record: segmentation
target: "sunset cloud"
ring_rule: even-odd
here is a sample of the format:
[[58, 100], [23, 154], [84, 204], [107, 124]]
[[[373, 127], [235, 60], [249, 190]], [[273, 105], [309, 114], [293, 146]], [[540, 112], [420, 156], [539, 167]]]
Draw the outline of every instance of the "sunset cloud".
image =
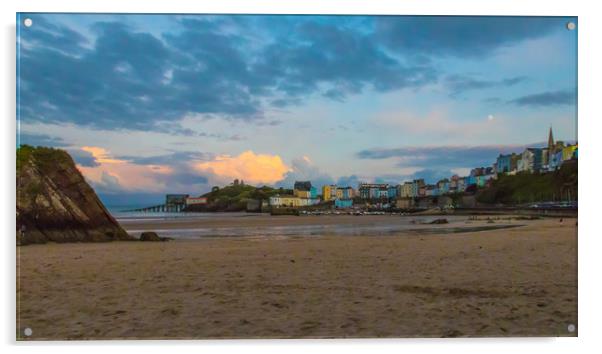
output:
[[111, 158], [108, 152], [105, 148], [90, 146], [84, 146], [80, 149], [91, 154], [95, 158], [98, 163], [119, 164], [125, 163], [127, 161]]
[[248, 150], [236, 156], [224, 155], [220, 155], [216, 157], [212, 161], [202, 162], [196, 165], [197, 170], [207, 173], [211, 173], [217, 177], [223, 178], [228, 180], [241, 179], [248, 183], [255, 184], [264, 183], [269, 184], [274, 183], [283, 179], [285, 175], [291, 169], [282, 160], [280, 156], [276, 155], [262, 154], [257, 154], [250, 150]]
[[84, 146], [79, 150], [91, 154], [95, 160], [96, 165], [85, 165], [78, 163], [77, 165], [82, 173], [95, 187], [101, 191], [137, 191], [141, 190], [154, 191], [161, 191], [165, 189], [164, 176], [174, 174], [173, 169], [169, 166], [148, 164], [146, 165], [134, 164], [126, 160], [120, 159], [113, 157], [107, 149], [101, 147], [91, 146]]

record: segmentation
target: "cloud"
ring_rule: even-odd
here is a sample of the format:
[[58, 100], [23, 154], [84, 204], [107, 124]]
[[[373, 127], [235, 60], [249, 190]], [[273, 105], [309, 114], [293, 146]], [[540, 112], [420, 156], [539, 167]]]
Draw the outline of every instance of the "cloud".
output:
[[462, 176], [468, 175], [471, 169], [477, 167], [488, 167], [494, 164], [499, 154], [520, 153], [527, 147], [544, 147], [544, 141], [527, 145], [493, 145], [471, 146], [412, 146], [396, 148], [378, 148], [359, 151], [356, 156], [361, 159], [384, 160], [388, 159], [402, 172], [398, 174], [379, 175], [374, 178], [374, 182], [395, 184], [422, 178], [428, 183], [434, 183], [444, 178], [448, 178], [455, 174]]
[[415, 172], [407, 174], [393, 174], [381, 175], [377, 176], [373, 179], [374, 183], [386, 183], [392, 185], [396, 185], [401, 184], [408, 181], [412, 181], [416, 179], [424, 179], [426, 183], [433, 184], [442, 179], [448, 178], [454, 174], [451, 169], [439, 168], [425, 168], [417, 169]]
[[208, 157], [204, 153], [184, 152], [177, 152], [165, 155], [141, 157], [114, 156], [105, 148], [94, 146], [85, 146], [77, 153], [75, 149], [69, 149], [70, 154], [74, 155], [86, 153], [92, 156], [94, 163], [81, 163], [81, 158], [76, 158], [77, 166], [94, 187], [104, 194], [127, 193], [199, 193], [208, 189], [209, 177], [194, 168], [194, 163]]
[[446, 172], [452, 169], [471, 167], [491, 166], [500, 153], [522, 152], [528, 145], [489, 145], [485, 146], [442, 146], [420, 147], [407, 147], [383, 149], [381, 148], [363, 150], [357, 153], [357, 157], [363, 159], [386, 159], [393, 158], [396, 164], [400, 167], [405, 167], [412, 166], [421, 168], [428, 172], [433, 169], [437, 170], [444, 169]]
[[484, 99], [481, 101], [487, 104], [491, 104], [494, 105], [499, 104], [504, 102], [501, 98], [497, 97], [489, 97]]
[[313, 186], [319, 189], [324, 185], [329, 185], [334, 183], [334, 179], [329, 175], [321, 170], [313, 163], [309, 157], [303, 155], [303, 157], [292, 159], [292, 167], [281, 180], [276, 183], [277, 187], [292, 188], [295, 181], [311, 181]]
[[270, 104], [274, 107], [279, 108], [284, 108], [290, 106], [294, 106], [301, 105], [302, 101], [301, 99], [293, 97], [288, 97], [286, 98], [279, 98], [271, 100]]
[[521, 106], [529, 106], [536, 107], [547, 106], [570, 105], [574, 105], [576, 102], [576, 94], [575, 90], [561, 90], [559, 91], [553, 91], [545, 92], [523, 96], [509, 101], [511, 103]]
[[[443, 55], [477, 57], [526, 39], [537, 38], [564, 27], [565, 19], [540, 17], [483, 17], [383, 16], [379, 17], [307, 16], [183, 16], [172, 22], [174, 27], [158, 36], [130, 26], [124, 21], [93, 23], [89, 29], [94, 38], [89, 40], [50, 14], [30, 14], [36, 26], [21, 30], [20, 71], [20, 105], [23, 119], [51, 123], [70, 123], [104, 129], [152, 130], [187, 136], [207, 136], [177, 124], [186, 114], [213, 114], [222, 118], [259, 123], [263, 121], [267, 110], [300, 104], [317, 94], [337, 102], [370, 89], [381, 92], [420, 87], [436, 82], [441, 74], [433, 63], [432, 57]], [[491, 86], [509, 86], [521, 81], [520, 77], [504, 79], [498, 82], [465, 78], [451, 77], [448, 83], [457, 92]], [[141, 17], [150, 22], [150, 15]]]
[[400, 129], [406, 134], [428, 136], [431, 140], [439, 141], [441, 145], [450, 142], [454, 142], [466, 138], [474, 139], [476, 137], [485, 138], [489, 136], [495, 137], [509, 129], [502, 116], [501, 118], [492, 120], [482, 119], [459, 119], [450, 117], [448, 111], [443, 107], [439, 107], [424, 114], [416, 114], [412, 112], [405, 111], [393, 112], [385, 112], [375, 116], [371, 120], [375, 126], [384, 129]]
[[466, 16], [383, 16], [376, 19], [376, 37], [390, 48], [401, 53], [414, 52], [429, 56], [450, 56], [476, 58], [490, 55], [497, 49], [515, 44], [524, 40], [542, 37], [554, 31], [563, 30], [568, 18], [548, 17], [522, 17], [482, 16], [478, 17]]
[[403, 184], [405, 182], [423, 178], [426, 183], [433, 184], [442, 179], [448, 178], [454, 174], [454, 170], [443, 168], [434, 167], [432, 168], [413, 168], [411, 173], [407, 172], [384, 174], [379, 175], [369, 178], [355, 178], [349, 183], [338, 183], [338, 185], [349, 185], [356, 188], [360, 182], [369, 183], [385, 183], [391, 185]]
[[198, 171], [212, 175], [216, 177], [224, 184], [235, 179], [242, 179], [249, 184], [272, 184], [283, 179], [285, 175], [290, 169], [282, 160], [280, 156], [267, 154], [257, 154], [250, 150], [242, 153], [237, 156], [223, 155], [217, 156], [210, 161], [195, 163], [194, 168]]
[[340, 186], [351, 186], [354, 188], [356, 188], [360, 181], [362, 183], [362, 179], [356, 175], [350, 175], [348, 176], [342, 176], [337, 179], [336, 184]]
[[[163, 44], [150, 34], [133, 32], [121, 23], [99, 23], [94, 26], [98, 36], [92, 49], [85, 48], [73, 43], [68, 54], [50, 45], [23, 46], [19, 63], [22, 83], [20, 89], [22, 114], [23, 120], [63, 123], [69, 122], [89, 126], [114, 129], [127, 128], [148, 129], [159, 111], [162, 119], [169, 115], [176, 116], [178, 111], [160, 109], [169, 96], [160, 80], [163, 71], [167, 68], [168, 54]], [[32, 16], [36, 25], [21, 34], [25, 41], [33, 34], [47, 30], [41, 16]], [[57, 25], [62, 31], [67, 31], [66, 27]]]
[[80, 149], [92, 156], [95, 160], [100, 163], [121, 164], [125, 163], [126, 161], [120, 159], [116, 159], [110, 156], [109, 151], [101, 147], [89, 146], [84, 146]]
[[[335, 100], [343, 100], [347, 95], [359, 93], [366, 89], [387, 91], [410, 87], [418, 87], [436, 80], [437, 72], [425, 63], [407, 63], [390, 55], [376, 43], [371, 35], [345, 25], [345, 18], [329, 17], [324, 21], [307, 17], [290, 17], [282, 21], [273, 17], [206, 16], [180, 19], [174, 30], [159, 37], [130, 27], [123, 22], [97, 22], [90, 27], [96, 38], [91, 42], [50, 15], [31, 14], [36, 25], [23, 30], [19, 66], [21, 75], [20, 104], [24, 120], [52, 123], [68, 123], [106, 129], [153, 130], [188, 136], [196, 135], [196, 131], [174, 124], [187, 114], [214, 114], [224, 118], [261, 122], [270, 101], [276, 108], [299, 104], [316, 93]], [[284, 32], [265, 32], [262, 38], [250, 38], [249, 33], [259, 32], [272, 22], [287, 27]]]
[[200, 193], [202, 190], [197, 187], [200, 185], [207, 185], [209, 180], [208, 176], [199, 175], [198, 173], [188, 172], [182, 172], [169, 176], [166, 180], [168, 186], [172, 184], [184, 186], [190, 186], [189, 192], [195, 192]]
[[426, 183], [433, 184], [442, 179], [446, 178], [450, 178], [454, 173], [452, 170], [443, 168], [427, 168], [420, 170], [409, 176], [408, 180], [420, 179], [424, 179]]
[[[158, 121], [154, 123], [154, 127], [159, 131], [165, 133], [176, 136], [191, 137], [198, 137], [215, 139], [221, 141], [239, 141], [246, 140], [246, 137], [236, 134], [231, 135], [219, 133], [214, 133], [198, 131], [194, 129], [184, 127], [180, 122], [166, 121]], [[201, 118], [201, 120], [209, 118], [207, 117]], [[185, 117], [181, 120], [184, 120], [188, 117]]]
[[[331, 17], [327, 21], [309, 20], [295, 20], [290, 22], [287, 37], [281, 36], [273, 43], [267, 46], [254, 67], [254, 71], [266, 77], [273, 78], [275, 89], [286, 97], [293, 98], [304, 97], [315, 92], [321, 92], [326, 97], [339, 101], [349, 94], [357, 94], [367, 87], [380, 91], [388, 91], [408, 87], [417, 87], [434, 81], [437, 76], [433, 67], [413, 64], [409, 66], [389, 55], [374, 42], [372, 37], [353, 28], [346, 27], [343, 20], [339, 21]], [[323, 92], [321, 87], [327, 87]], [[285, 102], [279, 101], [279, 105]]]
[[[212, 24], [206, 23], [207, 33], [205, 37], [193, 36], [195, 32], [184, 25], [184, 30], [177, 36], [167, 36], [162, 40], [148, 33], [138, 32], [120, 22], [99, 22], [92, 26], [97, 36], [93, 46], [88, 48], [75, 43], [61, 51], [51, 43], [40, 44], [41, 39], [29, 40], [48, 30], [46, 21], [39, 15], [33, 15], [35, 25], [23, 32], [22, 37], [31, 44], [22, 48], [20, 62], [22, 116], [28, 120], [61, 123], [69, 122], [81, 125], [103, 128], [166, 131], [190, 136], [192, 131], [176, 130], [164, 121], [177, 121], [187, 113], [220, 113], [234, 118], [253, 119], [258, 110], [258, 103], [249, 95], [249, 86], [245, 87], [244, 77], [235, 67], [234, 57], [241, 57], [242, 47], [226, 51], [224, 46], [236, 46], [235, 41], [229, 41], [211, 32]], [[52, 25], [62, 31], [70, 31], [66, 26]]]
[[168, 168], [171, 173], [159, 173], [154, 177], [158, 182], [166, 186], [166, 188], [171, 188], [191, 193], [195, 192], [200, 194], [200, 190], [207, 187], [209, 182], [209, 177], [205, 174], [201, 174], [195, 168], [196, 163], [212, 159], [215, 156], [212, 154], [194, 151], [178, 151], [169, 154], [139, 157], [137, 156], [120, 156], [119, 159], [125, 160], [129, 163], [137, 165], [146, 166], [160, 171]]
[[106, 171], [102, 171], [100, 181], [96, 183], [96, 187], [100, 190], [104, 190], [117, 191], [122, 190], [123, 188], [119, 182], [119, 180], [117, 176], [113, 175]]
[[[52, 50], [57, 50], [65, 53], [80, 54], [84, 51], [84, 46], [88, 45], [89, 41], [81, 34], [71, 29], [64, 26], [56, 25], [49, 21], [44, 17], [38, 16], [33, 17], [35, 26], [28, 29], [27, 35], [21, 37], [23, 41], [22, 45], [30, 47], [34, 46]], [[29, 29], [37, 29], [34, 31]]]
[[450, 96], [454, 97], [467, 91], [474, 90], [480, 90], [498, 87], [509, 87], [518, 84], [527, 80], [527, 77], [523, 76], [510, 77], [500, 80], [483, 80], [464, 75], [454, 74], [456, 75], [448, 75], [444, 80], [444, 85], [451, 91]]
[[430, 184], [434, 184], [440, 180], [451, 177], [451, 176], [460, 172], [461, 177], [467, 175], [470, 171], [470, 169], [451, 169], [435, 166], [430, 168], [421, 168], [412, 173], [408, 174], [388, 175], [379, 176], [375, 178], [375, 183], [386, 183], [394, 185], [401, 184], [407, 181], [412, 181], [416, 179], [424, 179], [425, 183]]
[[62, 138], [50, 136], [45, 134], [34, 134], [30, 133], [18, 132], [17, 137], [18, 143], [21, 145], [42, 146], [51, 147], [61, 147], [66, 146], [66, 142]]
[[89, 151], [78, 149], [66, 149], [77, 165], [88, 167], [93, 167], [100, 166], [100, 164], [97, 160], [95, 156]]
[[401, 183], [404, 181], [410, 180], [412, 179], [411, 175], [399, 174], [386, 174], [382, 175], [379, 175], [368, 181], [364, 180], [364, 182], [384, 183], [392, 185], [396, 185]]
[[141, 165], [165, 165], [176, 164], [184, 162], [204, 161], [213, 158], [213, 154], [194, 151], [178, 151], [172, 153], [160, 155], [148, 156], [130, 156], [128, 155], [118, 156], [118, 159], [125, 160], [131, 163]]

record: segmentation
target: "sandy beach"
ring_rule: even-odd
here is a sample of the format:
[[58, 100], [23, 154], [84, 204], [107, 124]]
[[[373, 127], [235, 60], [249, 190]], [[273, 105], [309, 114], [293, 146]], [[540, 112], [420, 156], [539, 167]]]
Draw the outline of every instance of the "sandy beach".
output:
[[[468, 226], [489, 226], [486, 221], [468, 221], [466, 217], [450, 225], [436, 225], [442, 230], [423, 233], [412, 231], [383, 236], [335, 236], [206, 237], [155, 243], [127, 242], [33, 245], [18, 247], [17, 328], [19, 339], [119, 339], [234, 338], [412, 337], [504, 336], [576, 336], [566, 329], [569, 324], [577, 324], [577, 219], [505, 220], [516, 228], [450, 233], [448, 228], [457, 224]], [[254, 227], [299, 224], [317, 222], [309, 217], [288, 217], [274, 218], [257, 216], [213, 221], [186, 221], [186, 227]], [[344, 216], [318, 217], [325, 223], [356, 222], [360, 224], [374, 222], [391, 216], [350, 217]], [[134, 221], [124, 224], [126, 229], [183, 227], [182, 222], [138, 224]], [[33, 336], [23, 338], [24, 328], [32, 328]]]

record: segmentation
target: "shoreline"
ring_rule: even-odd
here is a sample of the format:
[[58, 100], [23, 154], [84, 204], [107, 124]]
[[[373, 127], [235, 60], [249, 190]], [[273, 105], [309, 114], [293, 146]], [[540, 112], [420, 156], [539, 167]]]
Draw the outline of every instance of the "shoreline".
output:
[[[368, 236], [372, 237], [381, 236], [393, 236], [400, 234], [452, 233], [475, 232], [523, 226], [526, 221], [533, 220], [529, 217], [519, 216], [469, 217], [462, 215], [411, 215], [406, 216], [392, 215], [366, 215], [362, 216], [344, 215], [268, 216], [262, 215], [235, 217], [225, 216], [210, 218], [203, 217], [197, 218], [189, 217], [158, 219], [137, 219], [122, 221], [121, 224], [130, 235], [137, 237], [143, 232], [152, 231], [164, 236], [180, 239], [189, 239], [213, 237], [241, 237], [278, 236], [291, 237], [295, 236], [318, 237], [328, 235], [345, 237]], [[441, 219], [445, 222], [438, 223]]]

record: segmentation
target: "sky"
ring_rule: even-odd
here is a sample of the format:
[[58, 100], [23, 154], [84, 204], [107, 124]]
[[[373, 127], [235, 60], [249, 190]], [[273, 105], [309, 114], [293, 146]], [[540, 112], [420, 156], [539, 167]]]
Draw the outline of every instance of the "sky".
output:
[[[165, 192], [198, 195], [241, 178], [246, 184], [291, 187], [295, 180], [310, 180], [317, 186], [333, 183], [356, 186], [358, 182], [400, 183], [422, 177], [431, 183], [453, 174], [466, 175], [472, 167], [491, 166], [500, 153], [516, 152], [545, 143], [551, 126], [557, 140], [576, 141], [577, 59], [577, 30], [567, 30], [567, 23], [577, 18], [547, 17], [350, 16], [40, 14], [18, 14], [18, 143], [63, 148], [71, 154], [80, 170], [105, 202], [160, 201]], [[30, 28], [22, 25], [25, 18], [33, 20]]]

